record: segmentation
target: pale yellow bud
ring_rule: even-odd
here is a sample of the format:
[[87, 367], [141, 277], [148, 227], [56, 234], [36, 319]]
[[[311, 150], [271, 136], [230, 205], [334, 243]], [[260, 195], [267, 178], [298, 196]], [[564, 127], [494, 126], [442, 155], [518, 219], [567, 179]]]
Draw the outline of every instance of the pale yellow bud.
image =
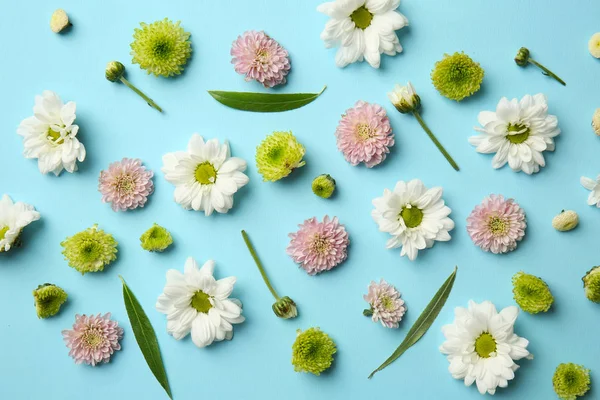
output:
[[58, 9], [51, 15], [50, 25], [52, 32], [59, 33], [69, 26], [71, 25], [69, 18], [66, 12], [62, 9]]
[[578, 224], [579, 220], [578, 215], [575, 211], [567, 210], [568, 211], [563, 211], [552, 219], [552, 226], [557, 230], [562, 232], [569, 231], [575, 228]]

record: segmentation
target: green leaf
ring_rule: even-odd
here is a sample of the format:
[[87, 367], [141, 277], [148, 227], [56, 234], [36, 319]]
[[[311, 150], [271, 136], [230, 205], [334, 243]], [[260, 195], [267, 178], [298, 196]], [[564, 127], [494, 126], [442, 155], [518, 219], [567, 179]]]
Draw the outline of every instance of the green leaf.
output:
[[150, 369], [159, 383], [164, 389], [171, 400], [172, 396], [166, 372], [164, 366], [155, 332], [146, 314], [138, 301], [127, 285], [122, 276], [118, 275], [123, 284], [123, 296], [126, 309], [136, 340], [141, 351]]
[[452, 289], [455, 279], [457, 271], [457, 266], [456, 268], [439, 289], [411, 328], [403, 341], [390, 357], [380, 366], [370, 374], [368, 378], [372, 378], [375, 373], [382, 370], [393, 362], [403, 354], [408, 349], [412, 346], [424, 335], [435, 320], [443, 307]]
[[325, 85], [320, 93], [295, 93], [291, 94], [269, 93], [236, 92], [218, 91], [207, 91], [215, 100], [228, 107], [244, 111], [261, 112], [279, 112], [297, 109], [310, 103], [322, 94], [326, 87]]

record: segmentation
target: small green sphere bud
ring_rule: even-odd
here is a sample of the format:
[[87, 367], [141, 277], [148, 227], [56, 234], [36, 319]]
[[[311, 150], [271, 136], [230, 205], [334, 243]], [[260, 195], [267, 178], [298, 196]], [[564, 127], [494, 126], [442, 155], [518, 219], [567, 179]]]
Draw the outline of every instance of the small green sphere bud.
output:
[[106, 79], [112, 82], [116, 82], [117, 81], [124, 75], [125, 71], [125, 66], [120, 62], [116, 61], [112, 61], [107, 64], [107, 66], [105, 72]]
[[67, 293], [61, 288], [53, 284], [45, 283], [47, 284], [40, 285], [33, 292], [37, 315], [38, 317], [43, 319], [51, 317], [55, 315], [59, 312], [61, 307], [67, 300]]
[[296, 304], [292, 299], [287, 296], [281, 298], [271, 306], [276, 316], [280, 318], [287, 319], [294, 318], [298, 315], [297, 310]]
[[556, 369], [552, 380], [554, 390], [560, 399], [565, 400], [574, 400], [578, 397], [584, 396], [590, 390], [590, 370], [585, 368], [583, 365], [579, 365], [572, 363], [562, 363]]
[[530, 51], [527, 48], [523, 47], [521, 48], [520, 48], [514, 60], [515, 60], [516, 64], [523, 67], [527, 65], [529, 60], [530, 55]]
[[553, 295], [545, 282], [540, 278], [533, 275], [527, 274], [521, 271], [514, 275], [512, 279], [514, 299], [522, 310], [531, 314], [536, 314], [540, 312], [547, 312], [550, 308], [554, 301]]
[[330, 175], [326, 174], [322, 174], [315, 178], [312, 183], [312, 190], [314, 194], [322, 198], [326, 199], [330, 197], [335, 190], [336, 186], [336, 182]]
[[569, 210], [563, 211], [552, 219], [552, 225], [557, 231], [563, 232], [572, 230], [577, 227], [579, 220], [578, 215], [575, 211]]
[[62, 9], [58, 9], [54, 11], [51, 17], [50, 24], [51, 30], [55, 33], [59, 33], [68, 27], [72, 25], [69, 20], [67, 13]]
[[588, 299], [596, 303], [600, 303], [600, 266], [595, 266], [582, 278], [584, 286], [585, 294]]

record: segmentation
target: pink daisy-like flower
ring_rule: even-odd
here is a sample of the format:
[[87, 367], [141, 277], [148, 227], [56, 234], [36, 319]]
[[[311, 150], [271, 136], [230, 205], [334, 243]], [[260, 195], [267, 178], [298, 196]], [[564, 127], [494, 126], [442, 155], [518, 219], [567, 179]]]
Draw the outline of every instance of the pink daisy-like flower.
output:
[[72, 330], [63, 330], [62, 334], [67, 347], [70, 349], [69, 354], [75, 361], [76, 365], [83, 363], [93, 366], [100, 363], [108, 363], [113, 353], [121, 349], [119, 341], [123, 336], [123, 329], [119, 327], [117, 322], [110, 319], [111, 315], [109, 312], [104, 315], [76, 315], [76, 319]]
[[298, 225], [300, 229], [297, 232], [288, 234], [291, 240], [287, 248], [287, 254], [309, 274], [314, 275], [323, 271], [332, 269], [344, 261], [347, 257], [347, 249], [349, 242], [349, 236], [345, 229], [344, 225], [340, 224], [337, 217], [331, 219], [326, 215], [321, 223], [315, 217], [305, 220], [303, 224]]
[[377, 104], [372, 104], [362, 101], [358, 101], [353, 108], [348, 109], [342, 118], [336, 130], [335, 134], [337, 138], [337, 146], [349, 163], [355, 166], [362, 162], [369, 168], [371, 168], [381, 163], [389, 152], [389, 147], [394, 145], [394, 136], [385, 109], [381, 106]]
[[379, 284], [372, 280], [368, 288], [368, 294], [363, 296], [364, 300], [370, 304], [370, 309], [365, 310], [365, 315], [371, 315], [373, 323], [380, 321], [383, 326], [389, 328], [398, 328], [400, 322], [406, 311], [405, 302], [401, 298], [401, 293], [392, 285], [381, 279]]
[[231, 49], [232, 63], [236, 72], [245, 76], [245, 81], [255, 80], [267, 88], [282, 84], [286, 82], [286, 76], [290, 69], [290, 63], [287, 50], [282, 47], [278, 42], [270, 37], [262, 31], [246, 31], [234, 41]]
[[137, 159], [122, 158], [124, 159], [110, 164], [108, 170], [101, 171], [99, 179], [99, 186], [98, 188], [102, 195], [102, 201], [111, 203], [111, 206], [114, 211], [123, 211], [130, 210], [140, 207], [144, 207], [148, 196], [154, 191], [154, 185], [152, 180], [153, 172], [142, 165], [142, 161]]
[[467, 219], [467, 230], [475, 245], [479, 246], [483, 251], [490, 251], [495, 254], [500, 254], [515, 250], [518, 242], [522, 240], [525, 234], [526, 224], [526, 219], [524, 210], [512, 199], [507, 200], [501, 195], [491, 195], [485, 198], [481, 204], [476, 206]]

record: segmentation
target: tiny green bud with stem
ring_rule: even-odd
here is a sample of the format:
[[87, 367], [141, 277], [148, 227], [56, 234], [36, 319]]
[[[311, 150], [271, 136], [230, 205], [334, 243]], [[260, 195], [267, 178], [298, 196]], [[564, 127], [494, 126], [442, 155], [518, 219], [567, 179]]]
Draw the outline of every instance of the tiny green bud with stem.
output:
[[279, 296], [271, 284], [254, 248], [251, 243], [249, 238], [246, 232], [243, 229], [241, 232], [246, 245], [258, 268], [265, 283], [276, 301], [272, 306], [273, 311], [277, 317], [285, 319], [293, 318], [297, 316], [297, 308], [295, 302], [287, 296], [281, 297]]
[[515, 60], [516, 64], [522, 67], [528, 66], [526, 65], [532, 64], [536, 66], [542, 70], [544, 75], [550, 76], [556, 80], [564, 86], [566, 86], [565, 82], [555, 74], [547, 68], [541, 64], [530, 58], [530, 52], [527, 48], [523, 47], [519, 49], [519, 50], [514, 60]]
[[134, 86], [128, 80], [124, 78], [125, 70], [125, 66], [121, 63], [117, 61], [112, 61], [107, 64], [105, 72], [106, 79], [112, 82], [120, 81], [121, 82], [131, 89], [146, 101], [148, 105], [154, 108], [160, 112], [163, 110], [150, 98]]

